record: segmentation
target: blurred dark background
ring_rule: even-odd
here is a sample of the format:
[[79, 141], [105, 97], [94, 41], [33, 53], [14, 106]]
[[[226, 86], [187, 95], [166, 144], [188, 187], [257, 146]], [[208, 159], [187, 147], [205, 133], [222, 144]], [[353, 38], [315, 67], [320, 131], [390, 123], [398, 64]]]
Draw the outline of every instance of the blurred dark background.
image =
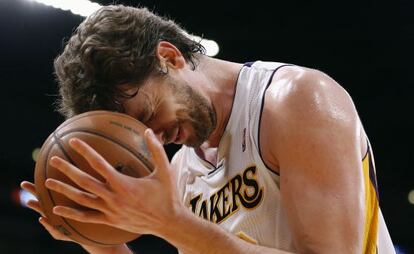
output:
[[[192, 33], [217, 41], [220, 47], [218, 58], [238, 62], [259, 60], [287, 62], [319, 69], [327, 73], [344, 86], [353, 98], [372, 144], [376, 159], [380, 196], [380, 205], [398, 253], [414, 253], [414, 205], [409, 203], [409, 193], [414, 187], [413, 175], [414, 151], [413, 89], [414, 2], [407, 0], [381, 1], [233, 1], [132, 1], [118, 0], [118, 4], [146, 6], [158, 13], [172, 18]], [[57, 94], [53, 73], [53, 60], [62, 49], [63, 39], [69, 37], [76, 26], [82, 21], [84, 17], [26, 0], [0, 0], [0, 108], [4, 114], [1, 118], [0, 175], [0, 253], [83, 253], [77, 245], [53, 240], [37, 221], [37, 214], [19, 204], [17, 197], [19, 183], [23, 180], [33, 180], [34, 162], [32, 158], [33, 149], [40, 147], [45, 139], [64, 119], [52, 107]], [[140, 253], [173, 253], [172, 248], [154, 237], [145, 236], [131, 244]], [[169, 155], [173, 153], [177, 147], [168, 147]], [[107, 5], [112, 1], [95, 1]]]

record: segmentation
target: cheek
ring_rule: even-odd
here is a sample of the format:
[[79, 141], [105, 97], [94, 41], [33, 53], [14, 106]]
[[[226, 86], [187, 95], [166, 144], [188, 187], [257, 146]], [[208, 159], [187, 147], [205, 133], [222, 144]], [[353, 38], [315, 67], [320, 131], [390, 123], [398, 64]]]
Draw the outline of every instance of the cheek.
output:
[[183, 109], [179, 109], [181, 110], [177, 110], [176, 112], [177, 120], [178, 118], [181, 122], [185, 122], [185, 121], [190, 119], [190, 117], [187, 110]]
[[160, 117], [158, 117], [162, 122], [166, 123], [174, 121], [175, 123], [180, 117], [180, 113], [178, 112], [182, 111], [181, 106], [177, 104], [173, 103], [167, 103], [163, 105], [162, 106], [162, 110], [161, 110], [156, 114]]
[[171, 105], [161, 105], [160, 110], [157, 111], [150, 121], [147, 122], [146, 125], [155, 131], [161, 131], [172, 128], [174, 127], [179, 119], [176, 108], [178, 108], [174, 105], [169, 104]]

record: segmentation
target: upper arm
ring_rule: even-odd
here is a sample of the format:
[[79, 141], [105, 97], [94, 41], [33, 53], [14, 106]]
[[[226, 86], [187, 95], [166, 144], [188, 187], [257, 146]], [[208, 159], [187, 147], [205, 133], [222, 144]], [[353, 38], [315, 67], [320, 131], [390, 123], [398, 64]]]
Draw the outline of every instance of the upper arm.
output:
[[304, 70], [289, 80], [284, 80], [283, 85], [271, 87], [266, 96], [266, 103], [264, 113], [269, 124], [276, 126], [277, 133], [269, 137], [268, 147], [273, 147], [270, 151], [270, 157], [277, 161], [280, 173], [280, 185], [282, 206], [287, 217], [289, 225], [292, 230], [297, 248], [300, 252], [333, 253], [354, 253], [362, 251], [364, 211], [364, 198], [362, 162], [360, 150], [360, 125], [356, 110], [350, 97], [335, 81], [320, 72], [312, 70]]

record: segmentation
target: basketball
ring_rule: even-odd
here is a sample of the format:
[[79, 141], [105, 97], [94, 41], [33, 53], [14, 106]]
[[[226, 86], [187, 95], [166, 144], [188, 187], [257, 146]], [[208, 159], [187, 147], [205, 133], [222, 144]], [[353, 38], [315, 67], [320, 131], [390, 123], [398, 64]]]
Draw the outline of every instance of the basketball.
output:
[[57, 169], [49, 165], [49, 160], [54, 156], [58, 156], [66, 160], [85, 172], [103, 182], [102, 177], [90, 166], [86, 160], [69, 146], [69, 139], [76, 137], [86, 142], [99, 153], [118, 171], [129, 176], [138, 177], [146, 176], [153, 171], [153, 167], [148, 150], [144, 141], [144, 132], [147, 127], [137, 120], [124, 114], [106, 111], [92, 111], [75, 116], [65, 121], [50, 135], [44, 143], [38, 156], [35, 168], [35, 184], [37, 196], [43, 211], [54, 227], [75, 241], [83, 244], [105, 246], [116, 245], [136, 239], [139, 235], [102, 224], [83, 223], [55, 215], [52, 211], [54, 206], [61, 205], [83, 210], [91, 209], [78, 204], [59, 193], [50, 190], [45, 187], [46, 178], [53, 178], [83, 190]]

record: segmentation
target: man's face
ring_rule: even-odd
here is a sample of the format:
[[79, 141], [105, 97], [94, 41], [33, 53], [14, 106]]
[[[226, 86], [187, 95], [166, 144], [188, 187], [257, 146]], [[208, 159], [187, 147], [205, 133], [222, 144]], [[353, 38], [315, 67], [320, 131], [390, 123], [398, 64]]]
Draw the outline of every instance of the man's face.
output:
[[182, 144], [193, 147], [199, 147], [209, 136], [214, 129], [216, 124], [215, 112], [210, 102], [199, 92], [193, 88], [184, 81], [179, 81], [169, 77], [162, 77], [164, 78], [150, 79], [144, 84], [136, 96], [123, 102], [125, 113], [139, 120], [154, 131], [165, 144], [171, 143]]

